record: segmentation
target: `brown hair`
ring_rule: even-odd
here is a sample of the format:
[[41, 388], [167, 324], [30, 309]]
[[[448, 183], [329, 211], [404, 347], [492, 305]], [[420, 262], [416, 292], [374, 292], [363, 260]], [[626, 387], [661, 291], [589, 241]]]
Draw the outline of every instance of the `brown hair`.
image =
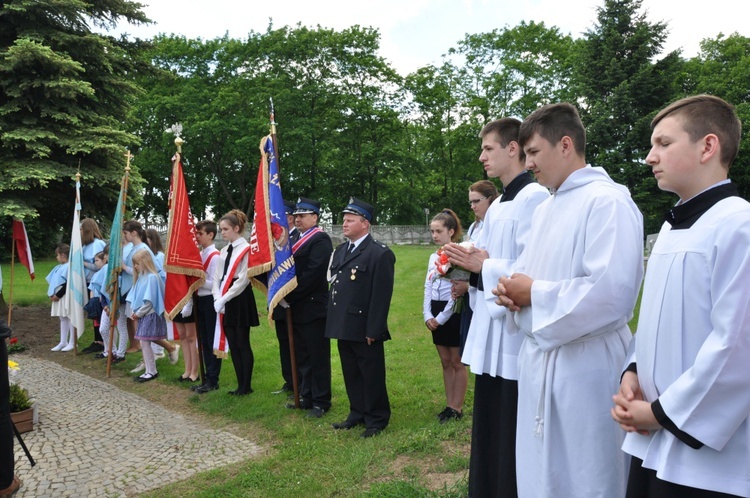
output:
[[451, 238], [452, 242], [460, 242], [463, 234], [460, 220], [453, 210], [446, 208], [434, 216], [432, 220], [442, 222], [448, 230], [454, 230], [454, 234]]
[[217, 232], [217, 224], [212, 220], [201, 220], [196, 225], [196, 230], [205, 232], [207, 234], [212, 234], [215, 239]]
[[140, 222], [133, 220], [128, 220], [123, 225], [122, 230], [126, 232], [131, 232], [135, 231], [138, 235], [142, 242], [146, 242], [147, 237], [143, 228]]
[[233, 209], [224, 215], [219, 221], [227, 221], [231, 226], [235, 227], [239, 227], [239, 232], [242, 233], [248, 220], [246, 215], [242, 211], [237, 209]]
[[[487, 123], [482, 129], [479, 134], [479, 138], [484, 138], [488, 135], [493, 133], [497, 135], [498, 142], [502, 148], [507, 147], [510, 142], [514, 141], [519, 143], [519, 133], [522, 122], [515, 118], [510, 118], [506, 117]], [[519, 159], [523, 162], [525, 159], [525, 154], [520, 146], [520, 152]]]
[[161, 240], [161, 237], [158, 231], [152, 228], [145, 230], [146, 236], [147, 237], [146, 242], [149, 247], [154, 254], [156, 254], [159, 252], [164, 252], [164, 247]]
[[574, 145], [575, 150], [578, 155], [585, 158], [586, 132], [576, 108], [568, 103], [558, 103], [543, 106], [531, 113], [523, 122], [519, 131], [519, 145], [523, 148], [525, 144], [535, 133], [554, 145], [566, 136], [570, 137]]
[[96, 239], [103, 239], [100, 231], [98, 225], [94, 219], [90, 218], [86, 218], [80, 222], [81, 236], [81, 242], [83, 245], [87, 245], [91, 243]]
[[69, 256], [70, 251], [70, 247], [68, 244], [64, 243], [60, 243], [56, 246], [55, 250], [55, 254], [62, 254], [66, 256], [67, 259]]
[[689, 135], [691, 142], [696, 142], [709, 134], [715, 134], [719, 139], [721, 147], [720, 163], [728, 169], [738, 154], [741, 137], [741, 123], [733, 106], [719, 97], [704, 94], [684, 98], [674, 102], [659, 112], [651, 122], [652, 129], [664, 118], [671, 116], [679, 119], [683, 128]]

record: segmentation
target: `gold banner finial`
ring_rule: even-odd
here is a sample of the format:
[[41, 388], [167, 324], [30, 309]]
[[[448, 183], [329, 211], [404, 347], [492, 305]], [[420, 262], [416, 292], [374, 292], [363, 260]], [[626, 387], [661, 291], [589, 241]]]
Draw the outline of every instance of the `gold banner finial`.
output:
[[129, 150], [126, 150], [126, 153], [124, 154], [126, 158], [126, 166], [125, 170], [126, 172], [130, 172], [131, 170], [130, 165], [131, 161], [134, 157], [130, 152]]

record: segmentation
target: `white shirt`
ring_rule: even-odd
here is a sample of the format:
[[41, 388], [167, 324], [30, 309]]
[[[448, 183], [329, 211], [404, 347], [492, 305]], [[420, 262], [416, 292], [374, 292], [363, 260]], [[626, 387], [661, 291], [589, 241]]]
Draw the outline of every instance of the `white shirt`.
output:
[[[435, 264], [438, 258], [437, 253], [432, 253], [429, 259], [426, 277], [424, 286], [423, 303], [423, 311], [424, 323], [430, 319], [435, 318], [440, 325], [445, 324], [453, 314], [453, 307], [454, 301], [451, 295], [451, 288], [452, 284], [450, 280], [441, 277], [437, 271]], [[446, 307], [436, 316], [433, 316], [431, 308], [431, 301], [447, 301]]]

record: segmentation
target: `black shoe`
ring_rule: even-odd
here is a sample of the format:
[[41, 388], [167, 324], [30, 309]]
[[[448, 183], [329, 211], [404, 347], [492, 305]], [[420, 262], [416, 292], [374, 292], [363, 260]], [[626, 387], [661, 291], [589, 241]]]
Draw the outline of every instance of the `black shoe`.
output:
[[232, 396], [241, 396], [248, 395], [254, 392], [252, 389], [250, 389], [246, 391], [237, 389], [238, 390], [229, 391], [228, 394]]
[[381, 433], [383, 430], [382, 428], [368, 428], [360, 434], [361, 439], [362, 438], [369, 438], [377, 435]]
[[280, 389], [273, 391], [272, 390], [272, 394], [276, 394], [291, 393], [293, 392], [293, 387], [287, 384], [284, 384]]
[[94, 342], [92, 342], [92, 343], [81, 351], [83, 353], [93, 353], [100, 352], [104, 350], [104, 346], [101, 344]]
[[351, 421], [347, 420], [342, 421], [344, 422], [334, 423], [333, 422], [332, 427], [337, 430], [349, 430], [359, 425], [364, 425], [364, 421], [356, 422]]
[[106, 359], [107, 357], [108, 356], [102, 353], [99, 353], [93, 356], [94, 359]]
[[441, 425], [449, 421], [450, 420], [460, 420], [463, 416], [462, 412], [459, 412], [452, 408], [447, 408], [447, 412], [446, 410], [445, 415], [440, 421]]
[[[309, 410], [313, 408], [312, 404], [303, 403], [301, 399], [299, 409], [304, 410]], [[294, 403], [288, 403], [284, 406], [289, 409], [295, 409], [297, 408]]]
[[113, 355], [112, 362], [112, 364], [117, 364], [125, 361], [125, 357], [123, 356], [121, 356]]
[[438, 420], [442, 423], [446, 418], [451, 410], [453, 410], [451, 408], [446, 406], [437, 416]]
[[147, 382], [155, 379], [158, 377], [158, 373], [151, 375], [153, 374], [151, 374], [146, 373], [142, 375], [134, 378], [135, 381], [141, 383]]
[[177, 381], [181, 383], [184, 382], [194, 382], [198, 379], [194, 380], [189, 378], [191, 377], [182, 377], [182, 375], [180, 375], [177, 380]]
[[218, 384], [210, 384], [206, 383], [208, 384], [202, 384], [198, 386], [191, 386], [191, 390], [199, 394], [203, 394], [211, 391], [218, 390], [219, 388]]
[[310, 418], [322, 418], [328, 410], [328, 409], [323, 408], [318, 406], [314, 406], [308, 411], [306, 416]]

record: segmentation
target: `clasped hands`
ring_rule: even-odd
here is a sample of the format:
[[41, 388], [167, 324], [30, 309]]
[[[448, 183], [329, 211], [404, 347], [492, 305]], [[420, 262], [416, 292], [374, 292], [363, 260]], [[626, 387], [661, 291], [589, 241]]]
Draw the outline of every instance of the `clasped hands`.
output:
[[501, 277], [496, 288], [492, 290], [493, 295], [497, 296], [496, 304], [506, 307], [511, 311], [520, 311], [521, 307], [531, 305], [531, 288], [534, 280], [524, 274], [516, 273], [508, 277]]
[[611, 410], [611, 415], [614, 421], [626, 432], [636, 432], [642, 435], [647, 435], [654, 431], [663, 428], [656, 419], [650, 403], [644, 400], [640, 387], [637, 375], [635, 372], [628, 371], [623, 375], [619, 391], [612, 398], [615, 406]]

